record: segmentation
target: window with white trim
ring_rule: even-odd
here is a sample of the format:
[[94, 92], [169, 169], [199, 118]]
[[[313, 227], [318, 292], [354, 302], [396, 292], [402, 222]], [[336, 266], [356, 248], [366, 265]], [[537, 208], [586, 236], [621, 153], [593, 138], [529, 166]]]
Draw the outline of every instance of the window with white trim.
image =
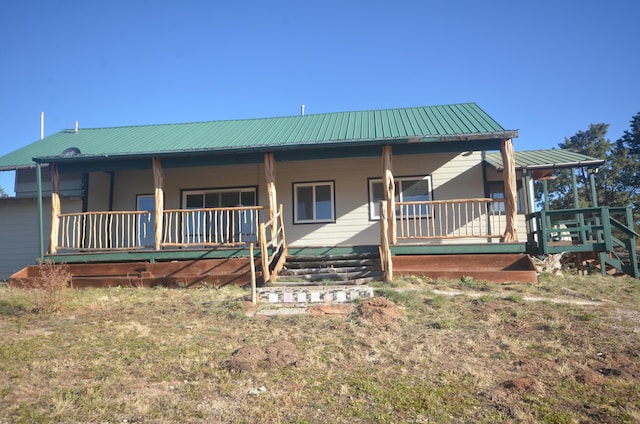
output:
[[191, 190], [182, 192], [182, 202], [185, 209], [210, 208], [226, 207], [249, 206], [256, 206], [256, 191], [255, 187], [248, 187], [246, 188], [212, 189], [198, 190]]
[[[504, 183], [501, 181], [488, 182], [488, 186], [489, 198], [499, 200], [504, 200], [505, 197], [504, 192]], [[516, 196], [517, 204], [517, 213], [524, 213], [524, 194], [521, 182], [517, 180], [517, 198]], [[504, 201], [500, 202], [496, 202], [492, 204], [492, 211], [498, 213], [504, 214], [506, 207]]]
[[[428, 201], [432, 199], [432, 185], [430, 176], [419, 176], [415, 177], [394, 177], [395, 189], [395, 201], [399, 202]], [[380, 217], [380, 203], [384, 198], [384, 188], [382, 178], [376, 179], [369, 179], [369, 215], [371, 220], [378, 220]], [[420, 215], [425, 217], [429, 215], [426, 205], [420, 206]], [[413, 208], [408, 211], [406, 215], [410, 215], [414, 213]]]
[[327, 182], [294, 183], [294, 223], [298, 224], [305, 223], [320, 223], [335, 222], [335, 209], [334, 182]]
[[[257, 213], [244, 210], [234, 210], [234, 212], [226, 211], [211, 212], [205, 211], [196, 211], [187, 215], [186, 219], [182, 224], [183, 233], [182, 238], [184, 242], [193, 243], [201, 243], [209, 241], [220, 243], [233, 243], [243, 241], [247, 243], [257, 241]], [[182, 191], [182, 203], [184, 209], [223, 208], [229, 208], [253, 206], [257, 206], [256, 191], [256, 187], [211, 189]]]

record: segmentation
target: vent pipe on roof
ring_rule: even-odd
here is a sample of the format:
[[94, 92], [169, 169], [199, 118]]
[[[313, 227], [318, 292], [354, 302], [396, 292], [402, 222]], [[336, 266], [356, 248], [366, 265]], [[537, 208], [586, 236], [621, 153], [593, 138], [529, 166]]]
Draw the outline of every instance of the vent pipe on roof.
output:
[[301, 115], [304, 116], [305, 112], [305, 106], [303, 103], [301, 106]]
[[76, 119], [75, 124], [75, 133], [78, 133], [78, 122]]
[[44, 112], [41, 112], [40, 115], [40, 139], [42, 140], [44, 137]]

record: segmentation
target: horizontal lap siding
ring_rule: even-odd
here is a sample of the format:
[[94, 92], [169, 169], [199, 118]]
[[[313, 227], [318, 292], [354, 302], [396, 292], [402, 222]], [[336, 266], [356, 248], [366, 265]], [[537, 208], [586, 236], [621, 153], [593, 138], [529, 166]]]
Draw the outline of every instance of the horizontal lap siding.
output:
[[[13, 274], [26, 266], [35, 264], [39, 255], [39, 243], [38, 224], [37, 203], [35, 199], [26, 199], [0, 204], [0, 281], [6, 280]], [[43, 218], [45, 241], [45, 250], [48, 246], [50, 229], [51, 204], [48, 198], [43, 204]], [[62, 212], [75, 212], [81, 210], [81, 200], [70, 200], [62, 198], [61, 202]]]
[[[324, 246], [370, 244], [376, 244], [379, 238], [376, 222], [369, 222], [368, 199], [368, 177], [379, 177], [381, 173], [381, 158], [372, 158], [356, 159], [312, 160], [300, 162], [280, 162], [276, 164], [277, 172], [276, 183], [279, 202], [283, 203], [287, 242], [294, 246]], [[318, 182], [321, 181], [335, 181], [336, 222], [324, 224], [294, 224], [293, 191], [293, 183], [304, 182]]]
[[[369, 221], [368, 178], [381, 178], [382, 172], [381, 158], [372, 157], [356, 159], [312, 160], [301, 162], [285, 162], [277, 163], [277, 187], [279, 200], [284, 206], [288, 244], [295, 246], [318, 246], [378, 244], [380, 239], [379, 221]], [[480, 152], [467, 155], [443, 154], [399, 155], [393, 157], [393, 173], [397, 177], [428, 175], [432, 176], [434, 195], [436, 199], [475, 197], [484, 197], [484, 188]], [[335, 181], [336, 203], [336, 222], [327, 224], [293, 224], [293, 182]]]

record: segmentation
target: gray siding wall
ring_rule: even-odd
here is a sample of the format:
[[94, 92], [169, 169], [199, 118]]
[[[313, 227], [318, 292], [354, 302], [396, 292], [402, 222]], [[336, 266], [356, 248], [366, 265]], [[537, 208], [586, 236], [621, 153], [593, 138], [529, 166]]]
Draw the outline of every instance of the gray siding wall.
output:
[[[5, 281], [13, 274], [26, 266], [35, 264], [39, 255], [39, 242], [38, 225], [37, 202], [35, 198], [21, 199], [12, 198], [0, 200], [0, 281]], [[50, 199], [46, 199], [43, 203], [43, 219], [45, 239], [44, 243], [46, 251], [49, 243], [49, 239], [51, 215], [51, 206]], [[71, 200], [63, 198], [61, 202], [63, 212], [76, 212], [81, 210], [81, 200]]]

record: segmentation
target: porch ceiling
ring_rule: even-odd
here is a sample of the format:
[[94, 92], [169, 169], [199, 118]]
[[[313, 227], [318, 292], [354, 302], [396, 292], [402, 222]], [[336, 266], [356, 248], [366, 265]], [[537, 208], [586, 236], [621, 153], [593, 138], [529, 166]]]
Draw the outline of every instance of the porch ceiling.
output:
[[33, 162], [52, 163], [120, 160], [124, 158], [171, 157], [182, 157], [221, 154], [254, 153], [268, 151], [283, 151], [302, 148], [326, 148], [391, 144], [482, 141], [517, 137], [518, 132], [506, 130], [474, 103], [449, 105], [336, 113], [270, 118], [124, 127], [65, 130], [24, 147], [0, 158], [0, 170], [14, 169], [25, 166], [33, 166]]

